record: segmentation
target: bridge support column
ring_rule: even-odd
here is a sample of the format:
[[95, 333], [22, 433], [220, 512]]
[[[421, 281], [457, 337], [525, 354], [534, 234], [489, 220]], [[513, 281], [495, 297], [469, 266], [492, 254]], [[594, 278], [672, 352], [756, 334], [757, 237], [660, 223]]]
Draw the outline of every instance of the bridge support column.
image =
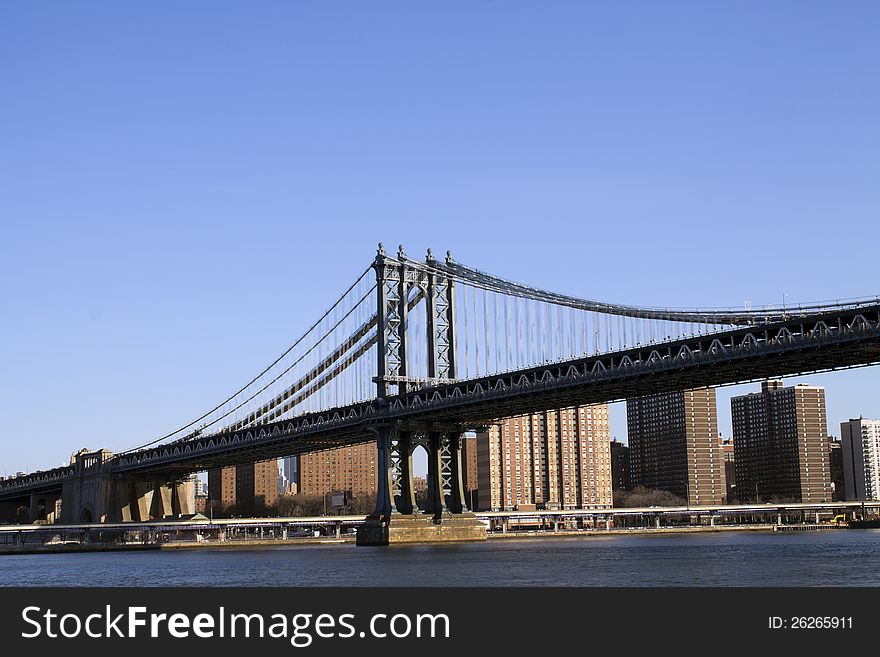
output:
[[173, 482], [150, 480], [135, 480], [120, 478], [112, 482], [112, 507], [115, 512], [107, 519], [120, 522], [143, 522], [181, 515], [194, 515], [194, 485], [187, 481], [177, 481]]
[[117, 511], [117, 517], [120, 522], [131, 522], [134, 520], [132, 512], [132, 482], [125, 480], [115, 482], [115, 499]]
[[448, 492], [445, 496], [446, 506], [452, 514], [461, 514], [465, 508], [462, 459], [462, 434], [455, 432], [443, 434], [442, 441], [446, 444], [441, 449], [441, 453], [448, 454], [449, 470], [449, 479]]
[[0, 522], [18, 523], [20, 519], [18, 515], [21, 504], [15, 500], [9, 500], [0, 502]]
[[655, 516], [655, 527], [658, 529], [662, 528], [661, 527], [661, 518], [659, 514]]
[[177, 481], [172, 484], [172, 505], [173, 513], [177, 515], [186, 516], [195, 514], [195, 486], [193, 482], [189, 481]]
[[61, 496], [60, 492], [51, 492], [47, 493], [33, 493], [30, 495], [29, 512], [29, 522], [44, 522], [47, 524], [53, 524], [61, 520]]
[[391, 447], [396, 447], [396, 478], [398, 483], [399, 491], [394, 497], [395, 507], [398, 513], [409, 515], [413, 513], [416, 508], [415, 495], [413, 481], [412, 455], [413, 445], [413, 440], [411, 432], [401, 432], [399, 437]]
[[445, 506], [445, 498], [442, 479], [443, 463], [441, 444], [442, 436], [439, 432], [431, 432], [428, 436], [428, 444], [427, 448], [428, 456], [426, 484], [427, 488], [425, 513], [433, 516], [435, 521], [440, 519]]
[[357, 545], [387, 545], [389, 541], [389, 524], [394, 507], [393, 488], [393, 482], [394, 468], [392, 460], [392, 428], [383, 426], [373, 430], [377, 436], [377, 481], [376, 504], [373, 512], [358, 530], [356, 538]]
[[155, 487], [153, 496], [156, 506], [153, 516], [156, 519], [161, 519], [173, 516], [174, 514], [172, 502], [172, 488], [166, 485], [158, 484]]
[[133, 504], [135, 520], [141, 522], [149, 521], [151, 518], [151, 511], [153, 507], [154, 486], [152, 482], [135, 481], [133, 485]]
[[392, 432], [388, 427], [383, 427], [378, 430], [377, 439], [377, 491], [376, 504], [373, 515], [381, 518], [387, 523], [393, 510], [393, 476], [392, 447], [391, 442]]

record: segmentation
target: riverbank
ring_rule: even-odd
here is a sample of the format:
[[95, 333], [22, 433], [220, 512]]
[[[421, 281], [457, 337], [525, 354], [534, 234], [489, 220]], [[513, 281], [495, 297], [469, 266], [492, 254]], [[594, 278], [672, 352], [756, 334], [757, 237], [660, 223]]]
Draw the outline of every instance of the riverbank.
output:
[[[154, 543], [114, 543], [110, 544], [90, 543], [61, 543], [38, 545], [0, 546], [0, 555], [110, 552], [169, 551], [260, 549], [267, 548], [325, 545], [355, 545], [355, 535], [338, 537], [300, 537], [284, 539], [251, 539], [187, 541], [169, 541]], [[736, 532], [774, 532], [776, 526], [769, 524], [746, 525], [686, 526], [653, 528], [627, 528], [584, 530], [524, 530], [488, 533], [487, 540], [493, 541], [526, 540], [556, 538], [600, 538], [614, 536], [650, 536]], [[810, 530], [825, 526], [804, 525], [803, 530]]]
[[487, 537], [491, 540], [502, 540], [522, 538], [547, 538], [558, 537], [569, 538], [573, 537], [596, 538], [608, 536], [660, 535], [669, 534], [689, 534], [731, 532], [747, 532], [754, 531], [773, 532], [775, 525], [735, 525], [723, 526], [718, 525], [714, 526], [691, 526], [648, 528], [620, 528], [604, 530], [561, 530], [557, 531], [547, 530], [500, 532], [492, 533]]

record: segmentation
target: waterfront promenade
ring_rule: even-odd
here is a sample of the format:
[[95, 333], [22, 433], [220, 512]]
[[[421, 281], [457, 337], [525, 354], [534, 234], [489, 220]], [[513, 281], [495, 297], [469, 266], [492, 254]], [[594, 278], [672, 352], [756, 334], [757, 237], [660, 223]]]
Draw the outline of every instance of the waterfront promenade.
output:
[[[211, 519], [198, 516], [189, 519], [146, 522], [61, 525], [0, 525], [0, 554], [154, 549], [298, 545], [330, 543], [354, 543], [357, 532], [367, 518], [362, 515], [308, 517]], [[880, 502], [837, 502], [820, 504], [740, 505], [690, 507], [658, 507], [591, 510], [476, 512], [477, 518], [487, 526], [487, 539], [565, 536], [598, 536], [794, 529], [838, 529], [831, 520], [842, 515], [849, 519], [877, 518], [880, 513]]]

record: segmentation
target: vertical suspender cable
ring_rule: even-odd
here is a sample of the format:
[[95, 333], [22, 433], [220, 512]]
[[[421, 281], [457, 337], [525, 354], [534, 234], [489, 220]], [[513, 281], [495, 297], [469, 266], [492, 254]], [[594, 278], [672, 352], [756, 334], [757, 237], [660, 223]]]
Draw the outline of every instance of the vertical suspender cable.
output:
[[487, 374], [491, 371], [489, 363], [490, 351], [491, 348], [489, 327], [487, 311], [487, 305], [486, 301], [487, 291], [484, 289], [481, 296], [483, 311], [483, 322], [484, 324], [483, 331], [486, 341], [484, 359], [485, 357], [485, 371]]
[[462, 285], [462, 302], [464, 317], [465, 350], [465, 356], [464, 360], [465, 364], [465, 378], [469, 378], [469, 342], [468, 319], [468, 309], [467, 296], [468, 285]]
[[475, 373], [478, 378], [481, 372], [479, 341], [479, 333], [478, 329], [479, 321], [479, 314], [477, 306], [478, 304], [478, 295], [482, 296], [482, 291], [474, 287], [474, 295], [473, 299], [474, 307], [474, 334], [475, 356]]

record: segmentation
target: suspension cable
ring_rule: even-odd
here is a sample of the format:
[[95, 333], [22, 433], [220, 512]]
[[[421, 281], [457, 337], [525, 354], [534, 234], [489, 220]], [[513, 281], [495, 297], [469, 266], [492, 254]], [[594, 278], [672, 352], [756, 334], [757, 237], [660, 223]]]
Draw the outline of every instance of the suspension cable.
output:
[[212, 414], [234, 399], [267, 373], [304, 340], [308, 337], [317, 326], [332, 312], [372, 269], [371, 264], [314, 324], [310, 326], [308, 330], [270, 364], [254, 377], [250, 381], [220, 403], [199, 417], [169, 433], [153, 440], [119, 453], [121, 456], [153, 445], [174, 436], [183, 431], [192, 427]]

